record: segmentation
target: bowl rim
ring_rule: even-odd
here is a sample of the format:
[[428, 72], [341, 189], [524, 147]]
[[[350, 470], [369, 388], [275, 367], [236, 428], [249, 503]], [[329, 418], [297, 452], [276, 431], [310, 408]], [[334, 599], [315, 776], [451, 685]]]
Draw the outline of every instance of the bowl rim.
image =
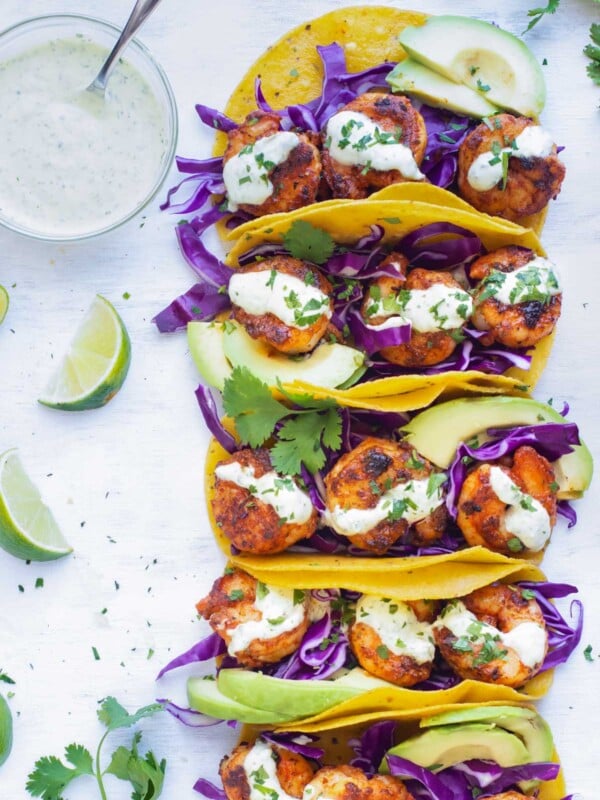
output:
[[[132, 37], [124, 53], [125, 58], [129, 47], [133, 46], [144, 56], [158, 76], [167, 96], [167, 117], [172, 134], [162, 168], [147, 196], [124, 216], [104, 227], [88, 232], [69, 235], [55, 235], [37, 232], [8, 220], [0, 212], [0, 225], [7, 229], [32, 239], [56, 243], [73, 242], [87, 240], [116, 229], [130, 220], [146, 207], [157, 195], [165, 180], [173, 164], [178, 142], [179, 128], [178, 110], [174, 92], [165, 71], [147, 46], [136, 37]], [[0, 49], [8, 35], [22, 28], [26, 29], [36, 23], [55, 21], [83, 21], [108, 29], [118, 37], [123, 29], [117, 25], [103, 18], [78, 13], [60, 12], [29, 17], [0, 30]]]

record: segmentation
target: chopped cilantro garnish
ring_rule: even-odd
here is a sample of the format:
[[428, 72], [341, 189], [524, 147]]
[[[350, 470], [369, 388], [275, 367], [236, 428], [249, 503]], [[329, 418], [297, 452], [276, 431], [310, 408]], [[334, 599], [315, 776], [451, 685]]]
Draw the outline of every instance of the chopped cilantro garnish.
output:
[[291, 255], [302, 260], [310, 261], [316, 264], [324, 264], [333, 253], [335, 246], [333, 239], [329, 233], [318, 228], [303, 220], [295, 220], [284, 236], [284, 244]]

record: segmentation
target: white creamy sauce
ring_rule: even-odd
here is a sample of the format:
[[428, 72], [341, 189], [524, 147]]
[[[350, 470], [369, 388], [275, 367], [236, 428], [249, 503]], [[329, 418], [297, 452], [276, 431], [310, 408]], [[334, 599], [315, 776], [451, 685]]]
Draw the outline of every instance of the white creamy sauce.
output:
[[374, 629], [383, 643], [393, 654], [409, 656], [418, 664], [423, 664], [433, 660], [435, 653], [435, 646], [431, 633], [431, 625], [418, 620], [413, 611], [407, 603], [372, 596], [364, 595], [359, 600], [356, 607], [356, 621], [364, 623]]
[[549, 302], [550, 298], [561, 293], [561, 288], [555, 265], [550, 260], [538, 256], [523, 266], [511, 272], [505, 273], [498, 270], [492, 270], [488, 276], [482, 281], [484, 299], [491, 296], [503, 304], [510, 305], [521, 303], [531, 300], [537, 300], [541, 302]]
[[515, 138], [512, 146], [507, 146], [503, 148], [498, 148], [497, 152], [489, 151], [481, 154], [472, 163], [467, 174], [467, 179], [472, 188], [478, 191], [488, 191], [498, 184], [503, 178], [503, 153], [510, 157], [525, 159], [550, 156], [554, 146], [553, 138], [541, 126], [529, 126]]
[[277, 763], [271, 746], [259, 738], [255, 743], [244, 759], [244, 769], [250, 790], [249, 800], [274, 800], [297, 800], [284, 791], [277, 776]]
[[397, 295], [371, 300], [366, 309], [367, 318], [397, 316], [395, 326], [399, 326], [398, 315], [405, 323], [410, 323], [414, 331], [423, 333], [461, 328], [472, 314], [473, 304], [471, 296], [465, 291], [440, 284], [435, 284], [428, 288], [421, 290], [415, 289], [405, 290]]
[[367, 328], [374, 331], [378, 331], [401, 327], [405, 325], [410, 324], [406, 318], [398, 316], [390, 316], [381, 323], [374, 325], [366, 324]]
[[45, 234], [72, 236], [101, 229], [120, 219], [147, 196], [158, 176], [168, 146], [164, 115], [150, 85], [130, 63], [122, 59], [112, 73], [105, 99], [85, 90], [94, 77], [107, 54], [106, 49], [81, 36], [44, 43], [0, 64], [0, 139], [2, 146], [0, 165], [0, 212], [15, 224]]
[[229, 211], [236, 211], [240, 204], [260, 205], [272, 195], [274, 188], [269, 176], [275, 167], [285, 162], [294, 148], [301, 142], [298, 135], [291, 132], [280, 132], [259, 139], [254, 143], [249, 143], [225, 163], [223, 169], [223, 177], [227, 194]]
[[317, 790], [311, 782], [306, 785], [303, 791], [302, 800], [334, 800], [328, 796], [324, 794], [322, 790]]
[[327, 509], [323, 515], [325, 523], [342, 535], [349, 536], [367, 533], [385, 519], [403, 519], [412, 524], [426, 517], [443, 503], [443, 491], [436, 478], [443, 473], [436, 473], [428, 478], [399, 484], [381, 494], [376, 505], [371, 508], [343, 508], [338, 505], [332, 510]]
[[233, 656], [247, 648], [253, 640], [269, 640], [294, 629], [302, 623], [306, 614], [306, 608], [304, 600], [305, 595], [291, 590], [259, 583], [257, 589], [254, 606], [262, 615], [261, 619], [242, 622], [234, 628], [227, 629], [226, 633], [231, 637], [228, 647], [228, 653]]
[[500, 500], [510, 506], [505, 515], [505, 527], [508, 532], [513, 534], [526, 548], [534, 552], [542, 550], [551, 535], [551, 524], [549, 515], [541, 503], [530, 495], [523, 492], [500, 467], [491, 466], [489, 482], [493, 491]]
[[218, 465], [215, 470], [217, 478], [231, 482], [242, 488], [246, 489], [257, 499], [273, 507], [279, 518], [290, 522], [302, 524], [310, 518], [313, 508], [311, 500], [307, 493], [300, 489], [292, 478], [288, 476], [282, 477], [272, 470], [257, 478], [253, 467], [242, 466], [239, 462], [233, 461], [227, 464]]
[[466, 607], [462, 601], [457, 601], [437, 619], [433, 626], [437, 628], [445, 627], [458, 639], [465, 636], [474, 647], [494, 641], [501, 651], [502, 646], [513, 648], [522, 663], [531, 668], [538, 666], [544, 660], [547, 638], [546, 630], [542, 626], [530, 621], [522, 622], [505, 634], [494, 626], [481, 621], [470, 611]]
[[394, 134], [385, 131], [364, 114], [350, 111], [341, 111], [330, 118], [326, 127], [326, 145], [332, 158], [339, 163], [350, 166], [360, 166], [380, 171], [398, 170], [406, 179], [418, 181], [425, 177], [419, 168], [409, 147], [399, 142]]
[[313, 324], [323, 315], [329, 319], [332, 314], [328, 296], [315, 287], [307, 284], [299, 278], [272, 270], [256, 272], [234, 273], [230, 279], [228, 290], [232, 302], [250, 314], [259, 315], [271, 313], [288, 326], [300, 329], [308, 327]]

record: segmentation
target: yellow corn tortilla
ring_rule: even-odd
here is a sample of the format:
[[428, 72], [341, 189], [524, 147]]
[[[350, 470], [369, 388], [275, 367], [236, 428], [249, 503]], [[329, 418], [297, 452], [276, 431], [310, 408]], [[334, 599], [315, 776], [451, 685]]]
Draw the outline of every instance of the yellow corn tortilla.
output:
[[[285, 34], [255, 61], [234, 90], [224, 110], [227, 116], [240, 123], [247, 115], [256, 109], [254, 90], [255, 79], [259, 76], [265, 98], [272, 108], [279, 109], [292, 104], [305, 103], [320, 95], [322, 84], [322, 69], [316, 46], [337, 43], [344, 48], [348, 72], [358, 72], [386, 61], [397, 62], [406, 58], [406, 53], [397, 40], [399, 35], [405, 27], [423, 25], [429, 15], [420, 12], [383, 6], [352, 6], [332, 11], [315, 19], [302, 23]], [[546, 215], [545, 209], [537, 214], [521, 220], [522, 224], [541, 233]], [[218, 156], [223, 154], [227, 140], [225, 134], [218, 132], [213, 153]]]
[[[420, 732], [419, 722], [433, 715], [483, 706], [491, 708], [500, 705], [521, 705], [532, 708], [526, 703], [515, 703], [508, 698], [491, 700], [472, 696], [469, 700], [456, 692], [455, 698], [443, 700], [440, 698], [431, 703], [418, 705], [409, 701], [404, 707], [392, 707], [374, 710], [370, 713], [351, 713], [344, 717], [321, 719], [315, 716], [312, 720], [277, 729], [302, 733], [318, 734], [318, 739], [313, 745], [323, 748], [325, 752], [322, 761], [324, 765], [334, 765], [348, 764], [356, 755], [348, 742], [361, 736], [366, 729], [376, 722], [390, 720], [397, 721], [396, 741], [402, 741]], [[538, 800], [562, 800], [567, 792], [562, 768], [555, 780], [543, 782], [539, 789]], [[241, 731], [240, 742], [253, 743], [258, 737], [263, 728], [245, 725]], [[551, 760], [555, 763], [561, 763], [555, 749]]]
[[[294, 221], [302, 220], [329, 233], [338, 244], [351, 245], [370, 231], [370, 225], [377, 224], [384, 229], [383, 243], [389, 244], [399, 240], [408, 233], [430, 223], [447, 222], [472, 231], [489, 251], [513, 244], [529, 248], [539, 255], [546, 256], [545, 250], [535, 233], [514, 223], [479, 213], [446, 191], [435, 187], [410, 184], [402, 184], [382, 190], [375, 198], [357, 201], [331, 201], [306, 207], [290, 213], [273, 215], [249, 222], [239, 228], [240, 234], [227, 256], [226, 263], [233, 268], [239, 267], [239, 258], [255, 245], [263, 243], [280, 243]], [[382, 398], [402, 396], [401, 410], [411, 410], [423, 407], [438, 399], [473, 393], [518, 393], [532, 389], [539, 379], [550, 353], [554, 338], [554, 333], [540, 341], [533, 351], [530, 369], [525, 371], [514, 367], [502, 375], [491, 375], [477, 371], [461, 372], [453, 371], [430, 376], [416, 374], [395, 376], [364, 382], [345, 390], [322, 390], [312, 385], [302, 387], [318, 396], [333, 396], [342, 405], [361, 405], [356, 402], [378, 398], [378, 403], [368, 404], [381, 410], [389, 406]], [[452, 207], [441, 204], [450, 195]]]

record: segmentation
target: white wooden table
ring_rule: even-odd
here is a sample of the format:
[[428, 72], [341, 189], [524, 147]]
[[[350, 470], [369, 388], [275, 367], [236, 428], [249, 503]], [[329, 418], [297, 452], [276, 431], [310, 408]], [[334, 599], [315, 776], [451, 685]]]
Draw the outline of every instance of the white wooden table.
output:
[[[0, 451], [15, 445], [75, 549], [73, 557], [51, 564], [25, 564], [0, 551], [0, 666], [16, 680], [10, 704], [16, 721], [13, 755], [0, 771], [0, 799], [24, 800], [26, 776], [39, 756], [56, 752], [74, 740], [93, 748], [102, 730], [95, 718], [96, 701], [112, 693], [131, 709], [165, 695], [184, 701], [185, 676], [179, 674], [155, 686], [153, 678], [161, 665], [207, 632], [195, 618], [194, 603], [205, 593], [223, 565], [208, 529], [202, 486], [203, 457], [208, 438], [192, 392], [198, 382], [183, 336], [162, 337], [150, 322], [152, 315], [193, 282], [193, 275], [180, 257], [172, 230], [174, 219], [158, 211], [158, 200], [137, 219], [110, 235], [82, 244], [54, 245], [34, 242], [0, 229], [0, 282], [10, 290], [11, 308], [0, 330]], [[600, 284], [598, 258], [600, 243], [599, 186], [600, 92], [586, 76], [583, 50], [591, 21], [600, 21], [600, 8], [590, 0], [565, 0], [559, 12], [541, 23], [527, 39], [544, 66], [550, 94], [544, 120], [564, 149], [568, 175], [561, 197], [552, 207], [544, 234], [545, 247], [560, 267], [565, 285], [565, 304], [555, 349], [535, 396], [568, 401], [585, 437], [598, 456], [600, 437]], [[140, 37], [153, 51], [171, 78], [179, 106], [181, 129], [178, 153], [197, 157], [208, 156], [210, 142], [192, 109], [196, 101], [221, 108], [240, 76], [269, 43], [299, 22], [342, 5], [334, 0], [231, 0], [219, 3], [168, 0], [152, 17]], [[597, 488], [577, 505], [581, 520], [575, 531], [557, 530], [544, 564], [551, 580], [579, 583], [588, 614], [581, 647], [557, 674], [553, 690], [539, 706], [553, 727], [571, 789], [592, 800], [598, 796], [597, 724], [600, 717], [600, 557]], [[133, 365], [122, 392], [104, 409], [80, 414], [59, 413], [39, 406], [35, 399], [82, 314], [98, 291], [114, 301], [133, 338]], [[144, 723], [144, 743], [169, 760], [164, 800], [194, 798], [192, 786], [197, 776], [214, 777], [219, 759], [234, 735], [226, 726], [191, 732], [166, 716]], [[128, 0], [2, 0], [0, 28], [41, 13], [68, 11], [93, 14], [120, 23], [128, 15]], [[475, 14], [518, 33], [525, 27], [528, 0], [511, 0], [499, 5], [466, 0], [413, 2], [421, 11]], [[97, 797], [92, 781], [84, 778], [65, 793], [69, 800]], [[126, 786], [107, 780], [111, 800], [129, 797]], [[582, 649], [591, 643], [596, 661], [585, 661]]]

